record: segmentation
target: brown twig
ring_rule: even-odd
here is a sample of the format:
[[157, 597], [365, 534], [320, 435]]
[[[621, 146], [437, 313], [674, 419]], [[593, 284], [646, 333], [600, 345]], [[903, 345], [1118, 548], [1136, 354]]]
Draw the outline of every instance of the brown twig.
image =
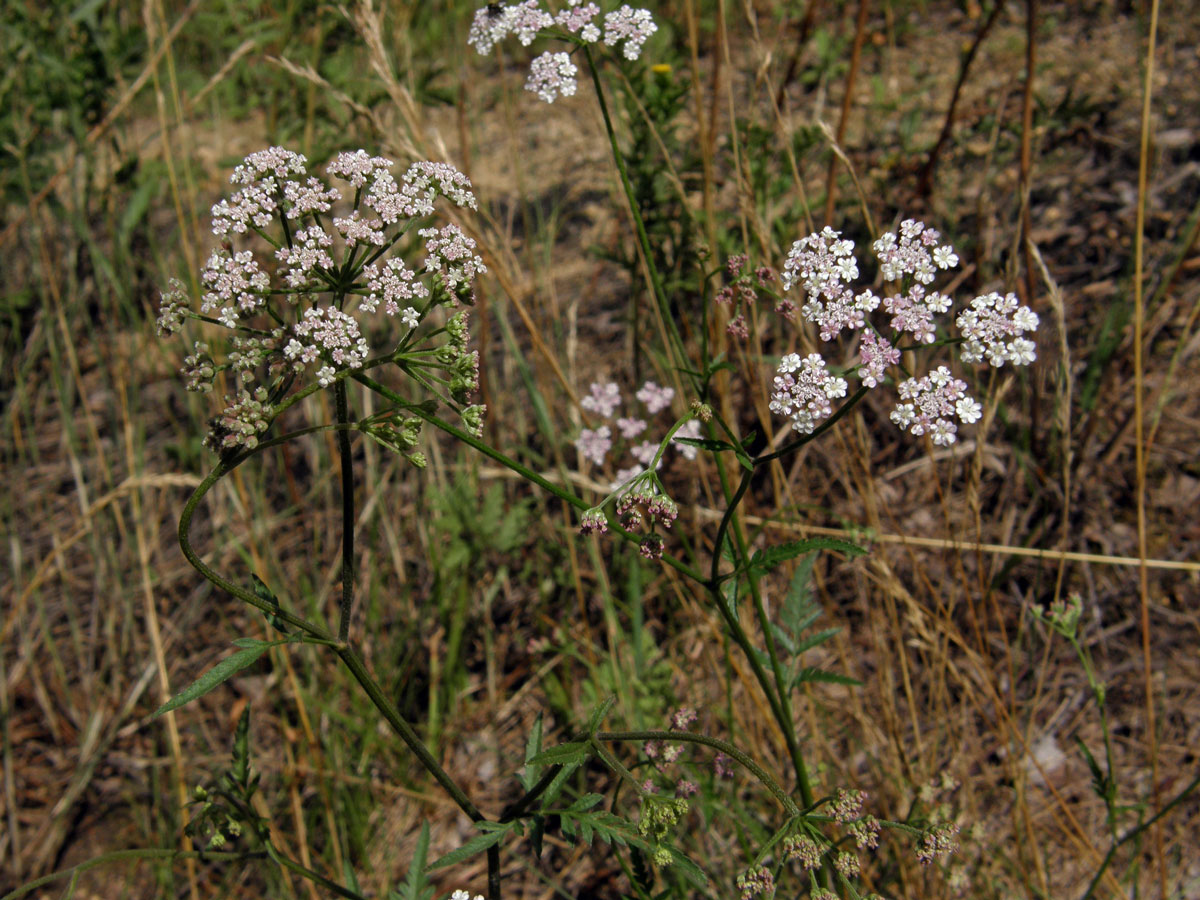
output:
[[962, 90], [979, 49], [998, 17], [1005, 4], [1005, 0], [997, 0], [991, 12], [976, 33], [970, 46], [962, 58], [958, 75], [939, 136], [918, 176], [915, 192], [918, 200], [927, 199], [931, 193], [933, 176], [940, 156], [952, 133], [956, 110]]

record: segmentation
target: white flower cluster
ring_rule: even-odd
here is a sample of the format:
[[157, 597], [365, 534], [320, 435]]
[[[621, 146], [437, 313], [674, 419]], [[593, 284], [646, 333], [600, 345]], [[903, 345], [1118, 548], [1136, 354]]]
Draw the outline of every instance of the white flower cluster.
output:
[[[595, 3], [580, 0], [569, 0], [566, 8], [552, 14], [541, 7], [538, 0], [524, 0], [515, 4], [490, 3], [476, 12], [467, 41], [481, 56], [490, 53], [494, 46], [510, 35], [515, 35], [523, 46], [529, 46], [539, 32], [557, 27], [573, 42], [579, 44], [602, 43], [611, 49], [620, 45], [625, 59], [638, 60], [646, 40], [658, 29], [649, 11], [624, 5], [603, 17], [603, 28], [596, 22], [601, 10]], [[526, 88], [549, 104], [560, 96], [573, 96], [577, 89], [577, 68], [566, 53], [545, 52], [532, 61]]]
[[[213, 231], [224, 243], [209, 256], [200, 276], [204, 290], [198, 315], [188, 310], [183, 284], [173, 280], [163, 294], [158, 333], [176, 333], [190, 316], [237, 331], [229, 361], [218, 365], [200, 343], [185, 367], [189, 389], [210, 391], [219, 372], [229, 371], [239, 384], [209, 437], [213, 448], [253, 447], [269, 418], [269, 403], [248, 387], [262, 368], [273, 378], [312, 371], [317, 383], [327, 387], [344, 371], [363, 367], [372, 351], [365, 336], [369, 317], [382, 306], [387, 317], [399, 317], [405, 329], [401, 346], [434, 305], [470, 300], [473, 280], [486, 270], [473, 241], [454, 225], [416, 230], [424, 242], [425, 261], [417, 272], [388, 252], [414, 220], [429, 216], [439, 195], [461, 207], [476, 208], [469, 179], [446, 162], [416, 162], [398, 180], [391, 174], [392, 160], [360, 151], [340, 153], [327, 167], [324, 174], [350, 183], [349, 197], [308, 172], [306, 157], [279, 146], [250, 154], [233, 172], [234, 195], [212, 206]], [[232, 247], [236, 239], [254, 232], [275, 247], [276, 278], [252, 250]], [[452, 378], [469, 384], [470, 355], [458, 345], [444, 362]], [[347, 214], [334, 216], [335, 207], [349, 208]], [[281, 234], [267, 234], [276, 225]]]
[[1015, 365], [1029, 365], [1036, 357], [1036, 345], [1021, 335], [1037, 330], [1039, 317], [1027, 307], [1020, 305], [1016, 296], [1010, 293], [1005, 296], [993, 292], [973, 299], [969, 308], [958, 316], [956, 324], [967, 340], [961, 355], [965, 362], [976, 363], [985, 360], [994, 367], [1000, 367], [1007, 361]]
[[[954, 302], [948, 295], [929, 288], [939, 272], [958, 265], [957, 253], [935, 230], [912, 218], [901, 223], [897, 233], [886, 233], [872, 244], [884, 281], [899, 282], [900, 291], [880, 297], [867, 288], [857, 293], [850, 285], [860, 275], [853, 244], [829, 227], [794, 242], [781, 273], [785, 292], [798, 284], [806, 294], [800, 311], [804, 318], [817, 326], [822, 340], [830, 341], [843, 331], [861, 331], [857, 371], [862, 383], [872, 389], [884, 380], [885, 370], [901, 361], [897, 340], [905, 333], [918, 343], [931, 344], [936, 338], [935, 317], [949, 312]], [[1012, 295], [989, 294], [977, 297], [955, 322], [966, 339], [961, 357], [968, 363], [1029, 365], [1036, 358], [1035, 344], [1025, 335], [1036, 330], [1039, 318]], [[980, 419], [981, 406], [966, 394], [966, 384], [942, 367], [922, 378], [910, 378], [899, 385], [901, 401], [890, 416], [897, 425], [915, 435], [929, 434], [936, 445], [946, 446], [956, 441], [955, 419], [970, 424]], [[796, 431], [811, 433], [817, 421], [831, 414], [830, 399], [846, 395], [846, 382], [827, 373], [823, 359], [815, 353], [804, 359], [789, 353], [778, 366], [769, 408], [790, 418]], [[890, 339], [869, 324], [870, 314], [881, 308], [890, 316]]]
[[827, 372], [825, 361], [818, 353], [802, 358], [797, 354], [787, 354], [782, 358], [773, 382], [773, 389], [769, 406], [772, 412], [788, 417], [791, 421], [793, 429], [801, 433], [810, 434], [820, 420], [829, 416], [832, 411], [831, 401], [845, 396], [848, 382]]

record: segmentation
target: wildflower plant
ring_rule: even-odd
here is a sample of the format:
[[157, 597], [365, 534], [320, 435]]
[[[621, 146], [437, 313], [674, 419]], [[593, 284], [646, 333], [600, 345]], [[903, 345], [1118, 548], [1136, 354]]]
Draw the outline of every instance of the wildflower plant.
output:
[[[545, 38], [568, 45], [534, 58], [525, 87], [548, 103], [577, 93], [580, 66], [589, 72], [665, 336], [663, 355], [684, 393], [645, 381], [628, 401], [616, 382], [594, 382], [581, 403], [585, 421], [574, 439], [581, 467], [604, 477], [598, 497], [581, 497], [481, 440], [482, 407], [471, 404], [480, 365], [467, 328], [474, 280], [486, 271], [474, 243], [455, 222], [433, 222], [439, 208], [475, 209], [468, 179], [445, 163], [413, 163], [397, 179], [391, 161], [360, 151], [339, 155], [315, 176], [303, 156], [277, 147], [251, 155], [233, 172], [234, 195], [213, 207], [213, 232], [221, 242], [203, 267], [198, 310], [177, 282], [164, 291], [159, 331], [173, 334], [190, 319], [231, 333], [224, 355], [208, 340], [195, 342], [183, 368], [188, 390], [224, 397], [205, 442], [220, 459], [184, 509], [179, 532], [185, 555], [210, 581], [264, 612], [287, 636], [278, 642], [240, 641], [240, 650], [162, 708], [171, 709], [210, 689], [278, 643], [302, 642], [331, 648], [428, 773], [474, 823], [475, 835], [429, 867], [434, 870], [486, 854], [489, 900], [503, 897], [501, 854], [528, 833], [536, 856], [550, 820], [571, 840], [628, 849], [641, 892], [651, 895], [658, 871], [703, 885], [706, 872], [676, 844], [687, 828], [696, 784], [670, 770], [689, 743], [708, 748], [721, 783], [747, 773], [773, 801], [779, 818], [735, 880], [741, 898], [789, 894], [856, 897], [883, 828], [908, 836], [921, 863], [935, 863], [954, 850], [958, 824], [946, 809], [893, 821], [872, 814], [861, 791], [816, 780], [796, 729], [793, 696], [807, 681], [856, 682], [805, 664], [804, 655], [835, 633], [811, 630], [821, 611], [806, 592], [814, 552], [863, 553], [848, 540], [810, 539], [755, 549], [739, 512], [756, 473], [828, 432], [872, 390], [894, 385], [897, 399], [889, 418], [906, 433], [946, 447], [981, 416], [981, 406], [944, 356], [928, 369], [915, 369], [918, 356], [958, 345], [965, 365], [1026, 366], [1034, 360], [1037, 316], [1010, 295], [982, 294], [957, 312], [954, 335], [945, 327], [955, 302], [934, 283], [959, 261], [953, 247], [923, 223], [908, 219], [873, 243], [880, 283], [864, 282], [853, 244], [830, 227], [795, 241], [786, 257], [749, 268], [749, 257], [737, 253], [725, 269], [731, 286], [706, 299], [699, 351], [679, 331], [620, 146], [594, 51], [602, 47], [634, 62], [658, 27], [647, 10], [572, 1], [554, 11], [526, 0], [480, 7], [467, 42], [482, 54], [511, 37], [526, 46]], [[601, 704], [563, 743], [545, 747], [540, 719], [528, 739], [518, 795], [496, 816], [487, 817], [447, 772], [371, 675], [349, 635], [355, 595], [352, 436], [363, 435], [423, 466], [419, 432], [428, 423], [577, 510], [582, 533], [635, 543], [642, 557], [672, 568], [710, 604], [764, 696], [792, 770], [785, 779], [771, 773], [732, 743], [691, 728], [697, 716], [680, 710], [665, 730], [605, 731], [612, 700]], [[336, 630], [303, 618], [255, 577], [250, 587], [218, 574], [201, 560], [188, 539], [192, 512], [216, 481], [256, 453], [283, 441], [324, 429], [337, 431], [343, 490], [342, 588]], [[842, 367], [819, 353], [788, 352], [753, 362], [769, 381], [769, 409], [789, 427], [790, 437], [752, 455], [753, 438], [722, 417], [718, 374], [733, 367], [708, 344], [712, 310], [727, 307], [727, 334], [738, 340], [758, 331], [768, 296], [784, 341], [793, 346], [802, 327], [824, 342], [855, 341], [855, 363]], [[711, 460], [725, 505], [715, 526], [677, 557], [670, 532], [681, 511], [659, 472], [668, 452], [680, 468]], [[327, 388], [335, 393], [335, 420], [273, 435], [281, 415], [305, 397]], [[773, 619], [762, 581], [796, 559], [804, 559]], [[355, 419], [348, 388], [356, 384], [388, 401], [382, 413]], [[602, 766], [615, 786], [612, 807], [578, 785], [590, 775], [589, 762]], [[378, 368], [399, 376], [402, 388], [390, 387], [370, 374]], [[637, 763], [616, 747], [643, 748]], [[627, 450], [634, 464], [616, 463], [619, 450]], [[700, 273], [705, 290], [720, 273]], [[671, 408], [688, 410], [666, 425]], [[231, 832], [223, 818], [213, 833]]]

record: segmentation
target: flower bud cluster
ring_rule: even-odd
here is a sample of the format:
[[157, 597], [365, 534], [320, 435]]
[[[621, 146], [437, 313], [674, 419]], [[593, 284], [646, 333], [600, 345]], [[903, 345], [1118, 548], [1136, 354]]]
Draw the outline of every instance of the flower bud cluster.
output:
[[660, 841], [667, 837], [669, 831], [688, 811], [689, 805], [686, 799], [675, 797], [664, 797], [645, 792], [642, 796], [642, 802], [638, 825], [638, 829], [640, 833], [655, 842]]
[[[608, 419], [610, 423], [582, 429], [575, 443], [581, 457], [597, 465], [603, 465], [618, 441], [636, 461], [635, 465], [619, 469], [611, 484], [612, 494], [582, 516], [580, 529], [582, 534], [605, 534], [608, 529], [608, 521], [602, 509], [615, 499], [614, 511], [626, 529], [637, 529], [645, 525], [652, 530], [639, 542], [639, 551], [645, 559], [654, 560], [661, 558], [664, 543], [657, 527], [670, 529], [679, 512], [678, 505], [666, 493], [657, 473], [666, 448], [661, 441], [638, 440], [649, 428], [649, 417], [668, 409], [674, 397], [675, 390], [647, 381], [634, 395], [644, 408], [644, 415], [617, 415], [624, 402], [617, 383], [596, 382], [590, 385], [589, 392], [579, 403], [589, 413]], [[696, 446], [676, 442], [678, 438], [695, 439], [700, 438], [700, 420], [694, 416], [676, 427], [670, 444], [686, 459], [696, 458]]]
[[[744, 254], [736, 254], [727, 260], [726, 271], [730, 281], [716, 293], [714, 300], [720, 305], [730, 307], [730, 319], [726, 327], [727, 332], [730, 336], [744, 340], [749, 337], [749, 329], [748, 316], [753, 314], [754, 305], [759, 298], [758, 289], [768, 288], [775, 279], [775, 272], [768, 267], [758, 267], [752, 275], [744, 271], [748, 262], [748, 257]], [[776, 310], [785, 314], [786, 310]]]
[[751, 900], [760, 895], [770, 897], [774, 894], [775, 884], [772, 872], [764, 866], [757, 865], [738, 875], [736, 882], [739, 892], [740, 900]]
[[[919, 344], [932, 344], [937, 338], [936, 319], [952, 310], [953, 298], [930, 287], [940, 272], [958, 265], [958, 256], [937, 231], [909, 218], [893, 233], [884, 234], [872, 244], [882, 278], [900, 287], [880, 297], [869, 288], [855, 290], [851, 285], [860, 276], [852, 242], [830, 227], [794, 242], [783, 267], [782, 285], [785, 292], [799, 285], [806, 296], [799, 315], [817, 327], [822, 341], [831, 341], [843, 332], [860, 332], [857, 376], [868, 389], [883, 383], [888, 369], [900, 364], [902, 335]], [[1036, 358], [1035, 344], [1026, 336], [1037, 329], [1038, 317], [1013, 296], [992, 293], [975, 298], [955, 321], [964, 338], [962, 357], [966, 363], [1029, 365]], [[890, 416], [899, 427], [915, 435], [929, 434], [936, 445], [948, 446], [956, 441], [957, 421], [970, 424], [981, 418], [981, 405], [966, 395], [966, 385], [942, 366], [926, 377], [911, 377], [899, 385], [901, 401]], [[811, 433], [817, 421], [832, 414], [831, 400], [846, 395], [846, 381], [828, 375], [820, 355], [808, 356], [798, 377], [793, 374], [802, 367], [796, 354], [787, 354], [778, 366], [770, 407], [775, 412], [790, 418], [796, 431]], [[880, 310], [888, 316], [889, 337], [871, 323], [871, 316]], [[775, 310], [787, 319], [794, 318], [796, 305], [783, 298]]]
[[[566, 7], [553, 14], [542, 8], [538, 0], [524, 0], [512, 4], [490, 3], [477, 11], [468, 35], [468, 43], [481, 55], [489, 54], [496, 45], [512, 34], [524, 46], [529, 46], [540, 32], [548, 32], [577, 45], [592, 45], [600, 43], [609, 48], [621, 47], [623, 56], [631, 61], [639, 58], [646, 40], [658, 29], [649, 11], [624, 5], [604, 15], [602, 25], [598, 20], [601, 10], [595, 3], [582, 0], [567, 0]], [[533, 59], [525, 88], [549, 104], [560, 96], [573, 96], [576, 92], [578, 70], [567, 53], [547, 51]]]
[[264, 387], [258, 387], [252, 393], [244, 389], [234, 397], [225, 396], [226, 406], [222, 413], [210, 422], [210, 432], [204, 441], [204, 445], [217, 452], [238, 448], [253, 449], [258, 445], [260, 435], [269, 427], [271, 410], [268, 401], [268, 392]]
[[[444, 378], [422, 379], [424, 385], [442, 384], [472, 432], [481, 430], [483, 407], [463, 409], [478, 386], [478, 355], [467, 349], [469, 337], [465, 315], [453, 316], [443, 328], [418, 329], [438, 306], [454, 307], [473, 300], [473, 281], [486, 271], [472, 240], [454, 225], [416, 229], [424, 244], [424, 262], [415, 270], [390, 253], [415, 220], [431, 216], [438, 196], [467, 209], [477, 206], [469, 180], [450, 164], [417, 161], [398, 179], [391, 174], [392, 161], [360, 150], [341, 153], [325, 168], [325, 175], [349, 183], [347, 193], [310, 174], [306, 157], [279, 146], [250, 154], [232, 173], [233, 195], [213, 205], [213, 231], [224, 243], [211, 253], [199, 276], [203, 291], [198, 313], [189, 310], [184, 286], [173, 278], [163, 292], [158, 323], [159, 335], [178, 333], [187, 317], [225, 326], [234, 332], [226, 361], [216, 362], [207, 344], [197, 343], [183, 370], [189, 390], [209, 392], [222, 372], [232, 377], [231, 393], [206, 442], [215, 449], [252, 448], [290, 390], [309, 381], [326, 388], [350, 372], [369, 365], [380, 322], [399, 317], [402, 328], [387, 352], [374, 360], [442, 367]], [[233, 246], [255, 235], [271, 246], [269, 255], [259, 256], [253, 247]]]

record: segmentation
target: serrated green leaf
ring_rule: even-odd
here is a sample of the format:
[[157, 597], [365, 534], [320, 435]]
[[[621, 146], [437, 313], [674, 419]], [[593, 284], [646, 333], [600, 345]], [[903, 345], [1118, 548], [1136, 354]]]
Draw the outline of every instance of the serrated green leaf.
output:
[[521, 781], [526, 791], [530, 790], [539, 778], [542, 767], [532, 762], [533, 758], [542, 751], [543, 729], [543, 718], [540, 711], [527, 738], [525, 750], [525, 766], [521, 777]]
[[265, 582], [257, 574], [251, 573], [255, 596], [272, 606], [276, 612], [272, 613], [265, 613], [270, 625], [279, 632], [286, 634], [290, 633], [289, 627], [277, 614], [281, 607], [277, 597]]
[[792, 686], [795, 687], [803, 683], [831, 683], [852, 686], [862, 686], [862, 682], [849, 676], [834, 673], [814, 667], [807, 667], [798, 671], [792, 681]]
[[569, 742], [551, 747], [536, 754], [528, 762], [539, 766], [552, 765], [559, 765], [580, 764], [588, 755], [588, 745], [583, 742]]
[[821, 550], [842, 552], [854, 557], [866, 553], [865, 549], [848, 541], [824, 537], [812, 537], [779, 545], [755, 553], [750, 562], [748, 568], [760, 572], [770, 571], [783, 562], [812, 551]]
[[794, 655], [800, 655], [808, 650], [825, 642], [837, 634], [842, 630], [839, 626], [834, 628], [826, 629], [808, 636], [797, 643]]
[[588, 811], [603, 801], [604, 796], [596, 793], [588, 793], [579, 798], [567, 808], [567, 811], [575, 813], [583, 813]]
[[531, 831], [530, 840], [534, 855], [536, 859], [540, 859], [542, 854], [545, 825], [545, 817], [541, 815], [535, 815], [533, 818], [533, 826]]
[[153, 719], [182, 706], [214, 689], [232, 676], [256, 662], [273, 644], [259, 641], [224, 659], [202, 675], [190, 685], [161, 706], [151, 717]]
[[775, 623], [769, 623], [771, 631], [778, 646], [782, 647], [788, 656], [796, 656], [796, 644], [792, 637], [790, 632], [785, 628]]
[[542, 797], [543, 810], [549, 804], [555, 801], [563, 789], [568, 779], [581, 764], [579, 761], [562, 766], [558, 773], [551, 782]]
[[677, 866], [682, 875], [695, 886], [700, 889], [706, 888], [708, 881], [706, 874], [699, 866], [675, 846], [665, 843], [661, 845], [671, 854], [673, 866]]
[[477, 823], [477, 827], [483, 827], [488, 829], [472, 838], [460, 847], [444, 855], [426, 868], [427, 872], [453, 865], [473, 857], [500, 842], [511, 831], [511, 823], [500, 825], [496, 823]]
[[736, 623], [739, 621], [738, 600], [738, 579], [732, 578], [721, 585], [721, 599], [730, 618]]
[[598, 731], [603, 720], [616, 701], [615, 695], [610, 695], [598, 705], [589, 718], [587, 733], [592, 736]]

